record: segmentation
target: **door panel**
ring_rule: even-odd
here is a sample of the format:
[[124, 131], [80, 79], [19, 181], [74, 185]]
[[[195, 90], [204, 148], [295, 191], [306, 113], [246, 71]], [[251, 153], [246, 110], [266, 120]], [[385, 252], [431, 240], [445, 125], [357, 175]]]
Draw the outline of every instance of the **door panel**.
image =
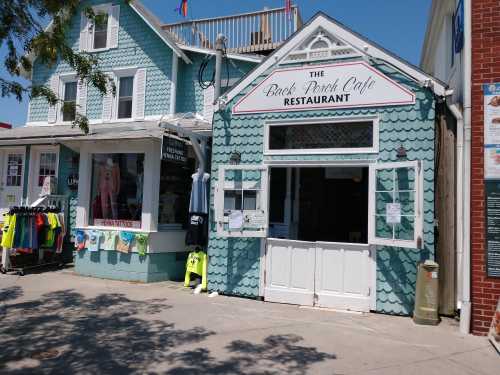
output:
[[370, 263], [370, 255], [369, 246], [364, 244], [332, 243], [317, 243], [316, 254], [315, 292], [317, 296], [316, 306], [357, 311], [369, 311], [370, 307], [370, 284], [371, 280]]
[[33, 163], [30, 163], [33, 168], [32, 172], [30, 166], [30, 191], [29, 200], [31, 204], [38, 199], [40, 195], [45, 177], [55, 177], [57, 180], [59, 165], [59, 151], [57, 147], [46, 147], [42, 148], [32, 148], [32, 153]]
[[11, 149], [0, 152], [1, 173], [0, 186], [0, 216], [12, 206], [21, 204], [23, 189], [25, 162], [25, 151], [23, 147], [19, 149]]
[[266, 269], [264, 296], [266, 301], [284, 303], [312, 306], [314, 297], [314, 278], [315, 256], [315, 244], [306, 242], [274, 239], [268, 239], [267, 244]]

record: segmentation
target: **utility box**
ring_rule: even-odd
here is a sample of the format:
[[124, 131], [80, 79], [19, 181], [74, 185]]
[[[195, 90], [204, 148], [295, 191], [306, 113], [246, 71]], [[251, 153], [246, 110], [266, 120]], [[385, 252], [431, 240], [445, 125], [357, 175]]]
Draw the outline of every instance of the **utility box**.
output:
[[433, 261], [428, 260], [418, 265], [416, 290], [415, 305], [413, 319], [416, 324], [431, 325], [437, 325], [439, 322], [438, 310], [439, 292], [439, 265]]

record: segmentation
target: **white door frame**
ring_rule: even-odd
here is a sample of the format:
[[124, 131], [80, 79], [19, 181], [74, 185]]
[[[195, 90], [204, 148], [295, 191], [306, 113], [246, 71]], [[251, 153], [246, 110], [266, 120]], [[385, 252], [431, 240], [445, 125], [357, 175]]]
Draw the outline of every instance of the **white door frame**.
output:
[[6, 179], [6, 171], [5, 169], [7, 165], [7, 160], [9, 160], [5, 157], [9, 154], [23, 154], [23, 162], [21, 174], [21, 185], [18, 187], [21, 191], [21, 199], [23, 198], [24, 186], [26, 167], [26, 146], [16, 146], [14, 147], [10, 147], [0, 148], [0, 187], [2, 191], [5, 186], [6, 182], [5, 177]]
[[41, 146], [31, 146], [30, 150], [29, 173], [28, 184], [27, 197], [30, 204], [37, 200], [38, 198], [35, 193], [35, 187], [37, 187], [38, 176], [39, 172], [40, 154], [44, 152], [52, 152], [56, 153], [56, 181], [59, 173], [60, 151], [60, 145], [43, 145]]
[[[309, 168], [328, 167], [358, 167], [363, 168], [370, 167], [370, 165], [377, 163], [377, 159], [343, 160], [320, 160], [301, 160], [271, 160], [267, 159], [262, 162], [269, 167], [268, 178], [271, 174], [271, 168], [276, 167]], [[373, 245], [368, 247], [370, 248], [370, 266], [371, 278], [370, 287], [371, 291], [370, 296], [370, 306], [371, 310], [376, 310], [376, 282], [377, 266], [376, 262], [377, 256], [377, 246]], [[260, 276], [259, 288], [260, 296], [264, 297], [265, 283], [264, 276], [266, 272], [266, 258], [267, 238], [262, 241], [260, 257]], [[370, 194], [368, 195], [369, 207], [366, 214], [369, 215], [370, 205]], [[371, 190], [371, 182], [369, 178], [369, 193]], [[267, 188], [270, 189], [270, 183]], [[270, 195], [268, 194], [268, 200]]]

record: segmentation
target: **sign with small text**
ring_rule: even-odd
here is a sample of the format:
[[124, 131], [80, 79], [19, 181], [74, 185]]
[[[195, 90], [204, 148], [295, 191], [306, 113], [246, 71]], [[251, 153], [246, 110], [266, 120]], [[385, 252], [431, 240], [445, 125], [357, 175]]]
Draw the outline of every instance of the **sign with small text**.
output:
[[301, 67], [288, 69], [279, 69], [274, 71], [236, 104], [233, 109], [234, 114], [275, 112], [339, 108], [384, 106], [395, 105], [407, 105], [415, 103], [415, 93], [399, 84], [365, 62], [352, 62], [348, 63]]

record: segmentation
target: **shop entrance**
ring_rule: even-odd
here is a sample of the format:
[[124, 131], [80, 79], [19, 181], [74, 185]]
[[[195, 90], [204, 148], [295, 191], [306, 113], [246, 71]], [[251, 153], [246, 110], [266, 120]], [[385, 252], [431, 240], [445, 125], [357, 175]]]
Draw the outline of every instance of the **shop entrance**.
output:
[[315, 167], [313, 168], [270, 168], [269, 235], [266, 250], [266, 271], [264, 296], [267, 301], [362, 311], [370, 311], [371, 268], [370, 249], [368, 242], [369, 200], [369, 167]]

